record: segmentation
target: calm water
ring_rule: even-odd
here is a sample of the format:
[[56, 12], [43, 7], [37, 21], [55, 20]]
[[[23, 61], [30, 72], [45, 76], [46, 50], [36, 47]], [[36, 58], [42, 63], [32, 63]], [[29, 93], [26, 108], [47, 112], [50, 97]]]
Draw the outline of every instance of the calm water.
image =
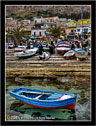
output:
[[[90, 121], [91, 119], [91, 106], [90, 101], [91, 97], [90, 86], [91, 86], [90, 81], [83, 78], [79, 78], [78, 82], [76, 79], [68, 77], [60, 77], [56, 80], [44, 79], [36, 79], [12, 78], [7, 78], [6, 81], [6, 113], [7, 119], [5, 120], [35, 120], [53, 120], [64, 120], [85, 120]], [[75, 110], [75, 112], [65, 109], [60, 109], [50, 110], [40, 109], [28, 106], [23, 104], [11, 96], [9, 94], [9, 90], [16, 88], [17, 87], [35, 88], [37, 89], [48, 90], [50, 90], [60, 92], [73, 93], [77, 92], [78, 93], [77, 98]]]

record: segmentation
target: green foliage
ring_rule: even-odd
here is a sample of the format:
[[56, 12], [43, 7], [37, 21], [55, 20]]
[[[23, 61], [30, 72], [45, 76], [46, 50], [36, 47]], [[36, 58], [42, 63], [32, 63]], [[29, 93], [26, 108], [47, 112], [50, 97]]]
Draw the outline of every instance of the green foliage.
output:
[[23, 30], [21, 30], [21, 29], [17, 27], [17, 28], [10, 31], [8, 31], [7, 37], [8, 35], [11, 39], [16, 38], [17, 40], [17, 44], [20, 45], [20, 40], [22, 37], [27, 38], [28, 38], [29, 35], [27, 31]]
[[48, 35], [54, 36], [55, 40], [56, 39], [59, 37], [61, 36], [59, 35], [65, 36], [65, 32], [64, 34], [63, 29], [61, 29], [61, 28], [56, 26], [56, 27], [49, 29], [46, 30], [51, 34]]

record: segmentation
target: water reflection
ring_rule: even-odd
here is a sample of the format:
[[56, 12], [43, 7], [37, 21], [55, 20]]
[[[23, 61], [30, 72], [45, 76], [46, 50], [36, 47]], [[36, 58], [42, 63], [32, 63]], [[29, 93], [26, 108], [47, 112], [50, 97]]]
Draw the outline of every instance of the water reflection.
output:
[[[11, 78], [7, 78], [6, 87], [6, 115], [10, 115], [10, 116], [14, 114], [20, 117], [19, 119], [22, 120], [89, 120], [91, 119], [90, 115], [91, 117], [90, 97], [90, 81], [84, 81], [79, 82], [74, 79], [75, 78], [65, 77], [65, 81], [64, 78], [58, 78], [57, 80], [43, 79], [33, 79]], [[9, 95], [9, 90], [13, 89], [20, 86], [21, 87], [31, 88], [35, 88], [45, 90], [51, 90], [59, 92], [73, 93], [76, 92], [78, 93], [77, 97], [75, 110], [74, 112], [70, 110], [64, 109], [56, 109], [52, 110], [40, 109], [36, 108], [23, 104], [19, 101]], [[13, 120], [15, 119], [10, 119]]]

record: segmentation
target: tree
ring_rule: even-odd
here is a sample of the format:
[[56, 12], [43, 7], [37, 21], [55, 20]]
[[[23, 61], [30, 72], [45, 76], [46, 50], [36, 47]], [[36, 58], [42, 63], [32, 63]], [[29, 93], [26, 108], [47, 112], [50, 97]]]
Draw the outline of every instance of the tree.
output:
[[54, 36], [55, 41], [57, 41], [58, 37], [59, 39], [61, 35], [64, 36], [65, 36], [64, 29], [63, 29], [60, 27], [56, 27], [58, 26], [51, 28], [52, 29], [47, 29], [47, 30], [50, 34], [48, 35], [53, 36]]
[[17, 45], [20, 45], [20, 39], [23, 37], [28, 38], [29, 34], [27, 31], [19, 29], [21, 28], [19, 27], [17, 27], [17, 28], [10, 31], [8, 31], [7, 35], [11, 37], [11, 39], [16, 38], [17, 40]]

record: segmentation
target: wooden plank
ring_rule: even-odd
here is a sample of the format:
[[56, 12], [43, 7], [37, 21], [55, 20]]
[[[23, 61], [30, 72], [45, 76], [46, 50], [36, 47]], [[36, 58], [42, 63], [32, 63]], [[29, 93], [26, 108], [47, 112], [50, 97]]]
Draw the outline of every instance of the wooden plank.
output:
[[45, 94], [48, 95], [52, 95], [54, 93], [50, 93], [40, 92], [36, 92], [32, 91], [34, 92], [30, 91], [31, 92], [26, 91], [22, 91], [22, 93], [26, 93], [37, 94], [43, 94], [41, 95]]

